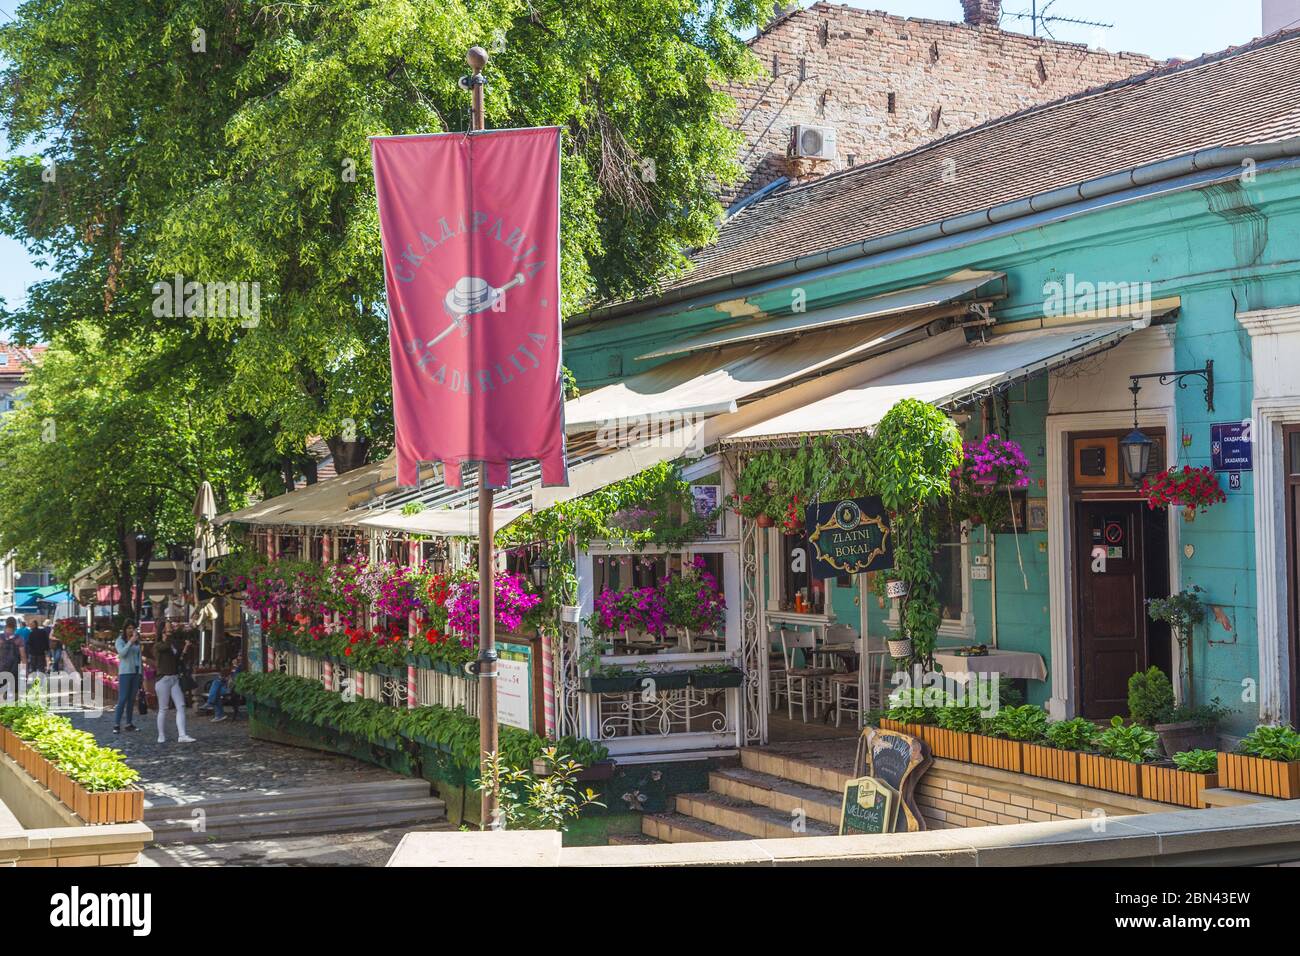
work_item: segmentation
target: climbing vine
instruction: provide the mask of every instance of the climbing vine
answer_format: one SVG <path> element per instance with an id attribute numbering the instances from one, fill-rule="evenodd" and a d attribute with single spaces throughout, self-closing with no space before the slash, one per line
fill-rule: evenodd
<path id="1" fill-rule="evenodd" d="M 892 407 L 876 427 L 870 464 L 875 490 L 891 513 L 895 566 L 888 576 L 907 583 L 908 592 L 901 600 L 899 619 L 903 634 L 912 640 L 913 658 L 930 668 L 942 614 L 937 595 L 938 577 L 932 562 L 937 545 L 933 505 L 951 495 L 951 475 L 962 461 L 962 443 L 955 423 L 932 404 L 913 399 L 904 399 Z"/>

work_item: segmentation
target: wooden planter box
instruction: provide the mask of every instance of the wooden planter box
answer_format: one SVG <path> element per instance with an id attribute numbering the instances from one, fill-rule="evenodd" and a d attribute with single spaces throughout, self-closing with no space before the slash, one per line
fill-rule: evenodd
<path id="1" fill-rule="evenodd" d="M 1219 785 L 1226 788 L 1285 799 L 1295 799 L 1300 797 L 1300 761 L 1283 762 L 1240 754 L 1218 752 Z"/>
<path id="2" fill-rule="evenodd" d="M 970 739 L 971 763 L 1019 773 L 1022 769 L 1022 742 L 971 734 Z"/>
<path id="3" fill-rule="evenodd" d="M 101 792 L 89 792 L 75 782 L 71 782 L 73 790 L 73 811 L 89 824 L 108 824 L 134 822 L 142 821 L 143 813 L 143 790 L 137 787 L 132 787 L 124 790 Z"/>
<path id="4" fill-rule="evenodd" d="M 1079 784 L 1079 752 L 1025 742 L 1022 746 L 1023 772 L 1029 775 L 1071 784 Z"/>
<path id="5" fill-rule="evenodd" d="M 933 726 L 920 726 L 920 737 L 929 745 L 933 756 L 967 762 L 971 761 L 971 734 L 963 732 L 953 731 Z"/>
<path id="6" fill-rule="evenodd" d="M 1152 764 L 1140 765 L 1141 786 L 1143 795 L 1147 799 L 1199 809 L 1203 807 L 1202 795 L 1203 789 L 1218 787 L 1218 773 L 1204 774 L 1180 770 L 1175 767 Z"/>
<path id="7" fill-rule="evenodd" d="M 1122 760 L 1097 754 L 1080 753 L 1078 756 L 1080 785 L 1101 789 L 1136 797 L 1142 795 L 1139 765 Z"/>
<path id="8" fill-rule="evenodd" d="M 880 729 L 903 733 L 920 738 L 923 738 L 925 727 L 919 724 L 908 724 L 895 720 L 881 717 L 880 722 Z"/>

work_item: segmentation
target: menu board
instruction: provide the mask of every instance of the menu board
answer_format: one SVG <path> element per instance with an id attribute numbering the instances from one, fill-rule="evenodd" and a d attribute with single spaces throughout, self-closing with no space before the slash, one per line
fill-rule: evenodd
<path id="1" fill-rule="evenodd" d="M 870 833 L 874 834 L 894 832 L 899 801 L 897 792 L 879 779 L 867 776 L 850 780 L 845 784 L 839 835 Z"/>

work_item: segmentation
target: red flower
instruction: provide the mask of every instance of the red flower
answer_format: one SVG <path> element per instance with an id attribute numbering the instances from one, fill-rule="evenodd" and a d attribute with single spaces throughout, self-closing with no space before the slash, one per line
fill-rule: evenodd
<path id="1" fill-rule="evenodd" d="M 344 648 L 344 656 L 352 656 L 353 651 L 351 646 Z"/>

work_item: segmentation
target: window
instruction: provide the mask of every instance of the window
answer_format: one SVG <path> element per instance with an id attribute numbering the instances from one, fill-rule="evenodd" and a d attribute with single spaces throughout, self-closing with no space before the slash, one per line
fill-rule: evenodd
<path id="1" fill-rule="evenodd" d="M 619 553 L 593 554 L 591 562 L 593 595 L 598 596 L 606 590 L 617 592 L 633 589 L 660 587 L 685 568 L 699 567 L 699 574 L 712 575 L 725 604 L 731 599 L 726 592 L 724 568 L 726 557 L 722 551 L 692 551 L 665 553 Z M 689 627 L 689 633 L 670 626 L 662 637 L 648 636 L 638 630 L 611 638 L 614 644 L 611 653 L 615 655 L 694 652 L 699 653 L 719 653 L 725 649 L 727 631 L 724 624 L 715 630 Z"/>
<path id="2" fill-rule="evenodd" d="M 817 614 L 825 613 L 826 582 L 812 577 L 810 569 L 809 549 L 806 539 L 800 535 L 786 535 L 773 528 L 769 533 L 769 553 L 772 562 L 769 580 L 772 599 L 769 603 L 769 610 Z"/>
<path id="3" fill-rule="evenodd" d="M 938 579 L 937 597 L 940 605 L 942 622 L 939 633 L 948 636 L 966 638 L 973 636 L 973 617 L 970 611 L 966 543 L 963 538 L 964 527 L 946 507 L 936 517 L 936 535 L 937 545 L 934 566 Z M 887 624 L 897 626 L 897 604 L 891 601 L 891 609 Z"/>

